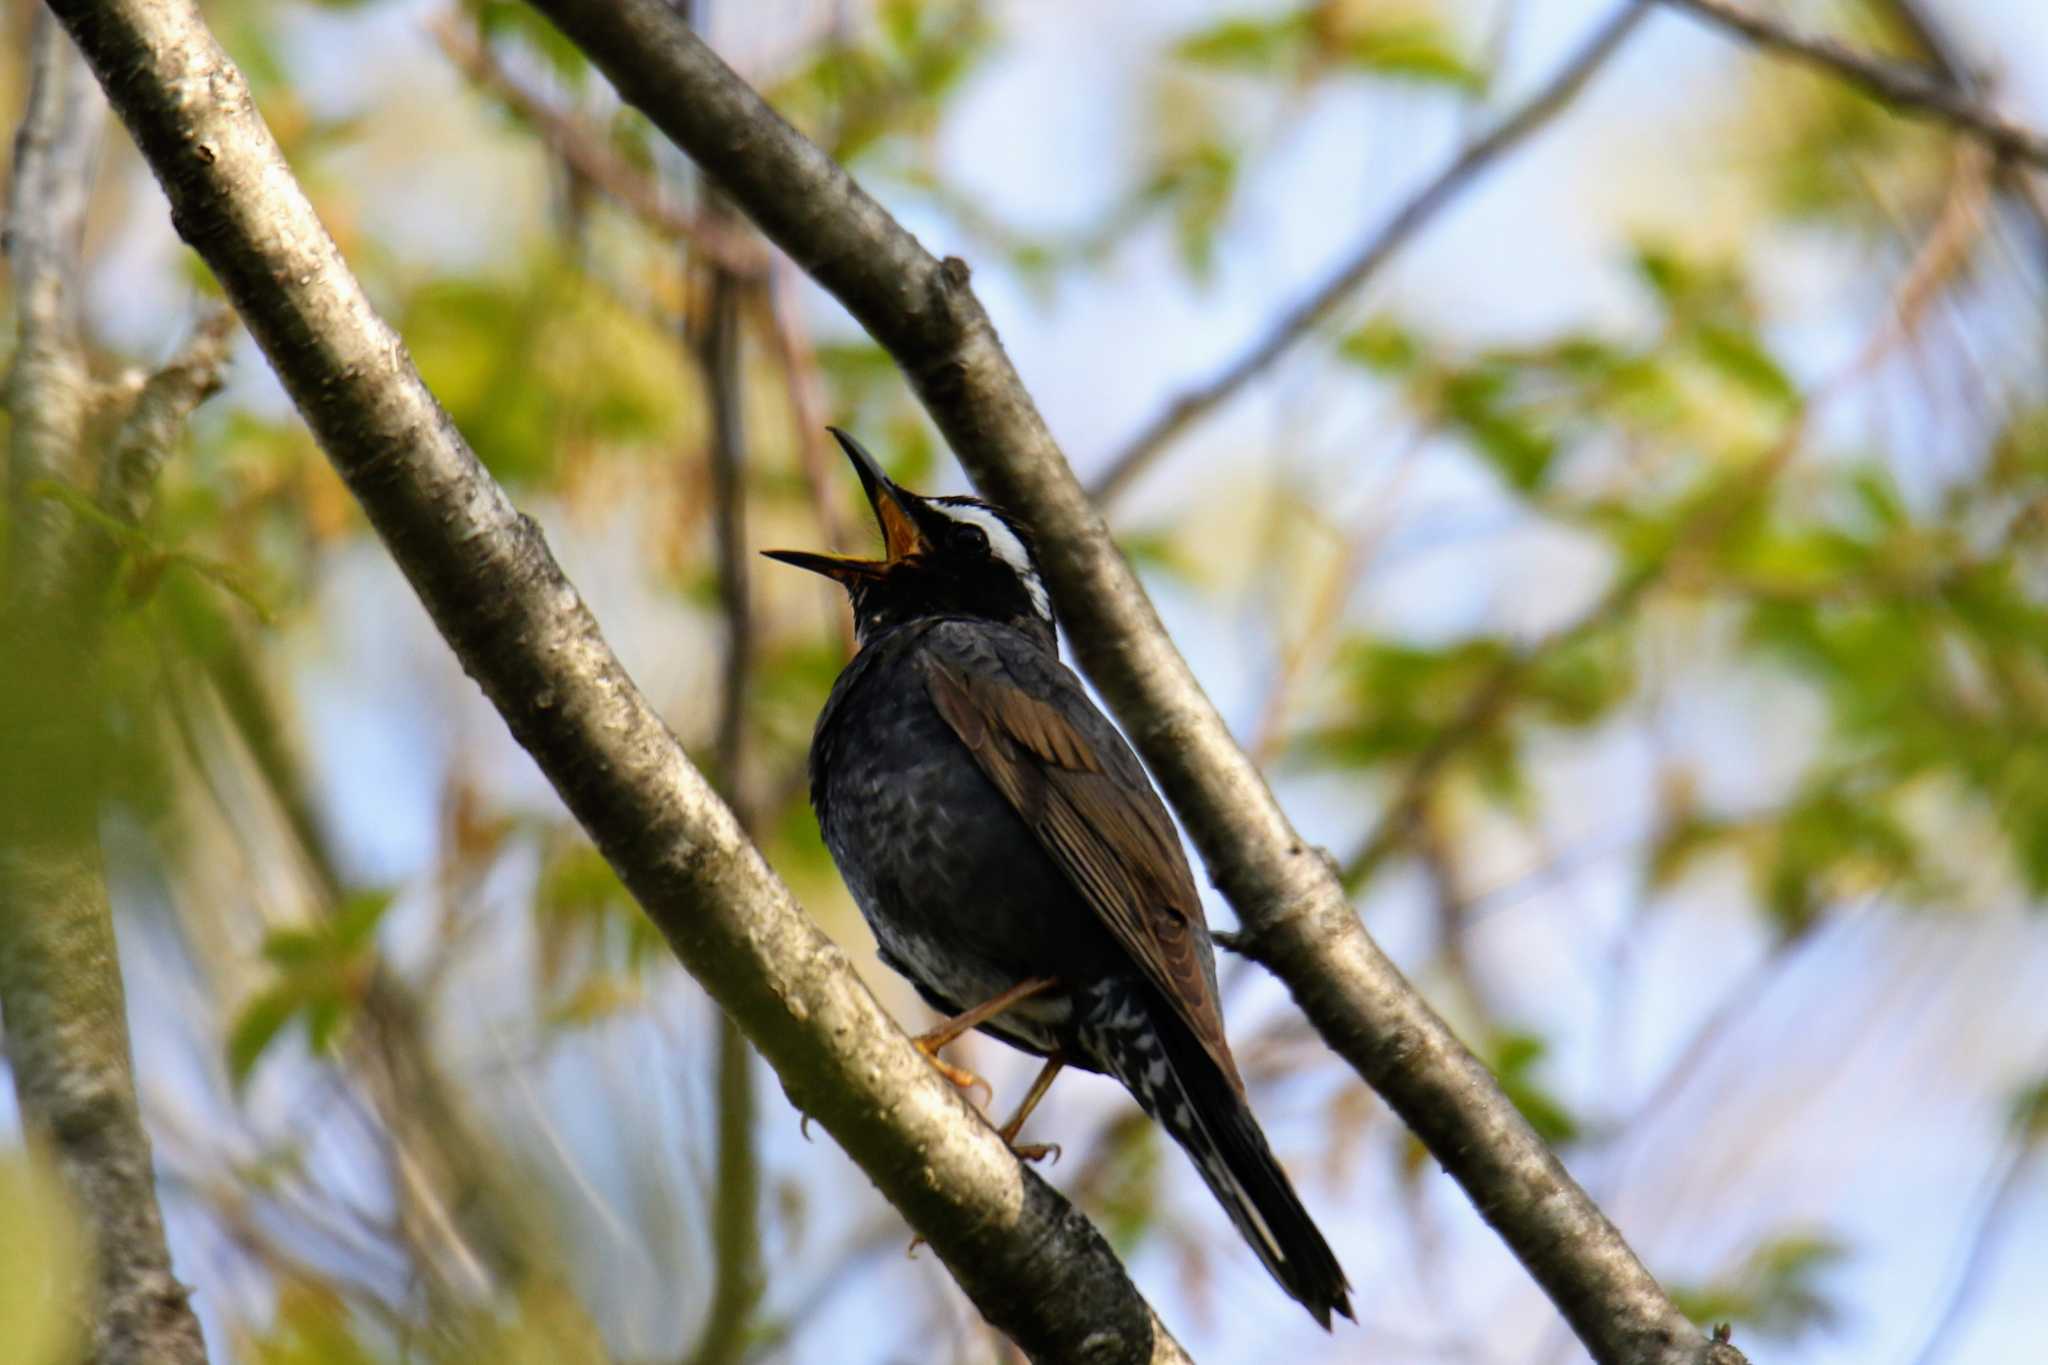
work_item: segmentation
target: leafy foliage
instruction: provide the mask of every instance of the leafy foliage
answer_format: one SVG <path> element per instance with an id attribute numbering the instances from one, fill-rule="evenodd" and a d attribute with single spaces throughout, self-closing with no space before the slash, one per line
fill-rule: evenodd
<path id="1" fill-rule="evenodd" d="M 1834 1325 L 1840 1313 L 1821 1282 L 1848 1258 L 1848 1248 L 1821 1232 L 1793 1232 L 1769 1239 L 1755 1246 L 1733 1270 L 1708 1284 L 1694 1288 L 1673 1288 L 1673 1298 L 1687 1315 L 1704 1327 L 1726 1322 L 1749 1328 L 1754 1334 L 1787 1342 Z"/>
<path id="2" fill-rule="evenodd" d="M 364 998 L 377 965 L 375 938 L 377 926 L 394 899 L 388 890 L 354 894 L 329 918 L 311 927 L 273 930 L 263 942 L 263 957 L 274 970 L 274 981 L 242 1005 L 227 1039 L 226 1058 L 231 1078 L 238 1087 L 245 1083 L 278 1035 L 295 1020 L 304 1023 L 308 1045 L 317 1054 L 329 1052 Z"/>
<path id="3" fill-rule="evenodd" d="M 1423 7 L 1361 3 L 1315 3 L 1271 16 L 1226 18 L 1181 39 L 1174 52 L 1184 62 L 1217 69 L 1305 80 L 1327 71 L 1352 71 L 1382 77 L 1467 88 L 1479 87 L 1483 80 L 1463 58 L 1438 17 Z"/>

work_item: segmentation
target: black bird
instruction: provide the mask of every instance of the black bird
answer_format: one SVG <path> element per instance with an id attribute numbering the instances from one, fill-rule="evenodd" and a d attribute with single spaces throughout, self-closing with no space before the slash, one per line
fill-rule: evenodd
<path id="1" fill-rule="evenodd" d="M 839 581 L 851 597 L 859 646 L 820 714 L 810 755 L 811 796 L 827 845 L 880 944 L 882 958 L 950 1021 L 918 1041 L 956 1084 L 974 1079 L 938 1061 L 936 1049 L 974 1027 L 1048 1060 L 1016 1116 L 1000 1131 L 1010 1141 L 1063 1064 L 1114 1076 L 1181 1146 L 1273 1277 L 1327 1329 L 1334 1311 L 1351 1317 L 1347 1279 L 1258 1128 L 1225 1039 L 1208 928 L 1175 828 L 1134 753 L 1058 658 L 1053 609 L 1034 562 L 1030 532 L 1014 517 L 973 497 L 922 498 L 891 482 L 854 438 L 831 430 L 855 466 L 886 541 L 879 561 L 779 549 L 769 556 Z"/>

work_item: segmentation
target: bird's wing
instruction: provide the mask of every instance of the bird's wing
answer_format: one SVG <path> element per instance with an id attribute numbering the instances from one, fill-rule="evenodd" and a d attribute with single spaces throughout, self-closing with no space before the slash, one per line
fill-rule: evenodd
<path id="1" fill-rule="evenodd" d="M 1207 931 L 1195 887 L 1170 818 L 1134 760 L 1113 764 L 1052 705 L 1010 682 L 978 676 L 929 653 L 922 658 L 930 699 L 991 781 L 1030 827 L 1141 971 L 1165 996 L 1233 1083 L 1242 1087 L 1227 1048 L 1207 951 Z"/>

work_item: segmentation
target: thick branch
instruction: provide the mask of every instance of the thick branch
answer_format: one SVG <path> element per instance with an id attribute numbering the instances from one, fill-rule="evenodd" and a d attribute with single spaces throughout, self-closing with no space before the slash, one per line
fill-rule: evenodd
<path id="1" fill-rule="evenodd" d="M 1894 62 L 1860 51 L 1830 37 L 1805 34 L 1725 0 L 1662 0 L 1668 7 L 1685 10 L 1780 55 L 1840 78 L 1900 113 L 1940 121 L 1981 140 L 1999 154 L 2022 160 L 2048 170 L 2048 137 L 1978 103 L 1940 72 Z"/>
<path id="2" fill-rule="evenodd" d="M 13 569 L 0 610 L 0 846 L 0 1011 L 4 1011 L 7 1053 L 24 1126 L 31 1140 L 48 1144 L 93 1239 L 96 1269 L 89 1338 L 98 1365 L 205 1365 L 205 1349 L 183 1287 L 173 1278 L 135 1089 L 121 977 L 98 840 L 97 621 L 75 611 L 99 531 L 80 524 L 64 504 L 31 491 L 36 480 L 90 485 L 82 436 L 89 418 L 86 370 L 77 335 L 81 232 L 105 110 L 74 47 L 47 15 L 39 15 L 33 42 L 30 99 L 14 152 L 8 248 L 18 303 L 19 346 L 8 392 L 13 424 Z"/>
<path id="3" fill-rule="evenodd" d="M 421 383 L 401 344 L 374 312 L 289 172 L 242 79 L 187 0 L 54 0 L 165 190 L 179 231 L 205 258 L 445 638 L 690 970 L 746 1028 L 798 1106 L 822 1123 L 930 1243 L 985 1315 L 1041 1360 L 1136 1361 L 1182 1359 L 1092 1225 L 1017 1160 L 905 1040 L 833 946 L 802 913 L 622 669 L 533 523 L 514 509 Z"/>
<path id="4" fill-rule="evenodd" d="M 1679 1312 L 1495 1084 L 1367 937 L 1324 855 L 1302 842 L 1174 649 L 1013 370 L 958 261 L 937 262 L 831 160 L 778 117 L 658 0 L 536 0 L 637 105 L 704 167 L 765 232 L 835 295 L 895 357 L 980 488 L 1038 528 L 1046 569 L 1078 655 L 1178 806 L 1216 881 L 1238 908 L 1262 957 L 1288 984 L 1320 1032 L 1389 1100 L 1494 1223 L 1601 1362 L 1701 1363 L 1714 1348 Z"/>
<path id="5" fill-rule="evenodd" d="M 1099 503 L 1108 505 L 1178 436 L 1238 393 L 1327 318 L 1480 175 L 1560 113 L 1618 49 L 1649 11 L 1647 0 L 1626 0 L 1556 74 L 1488 133 L 1469 144 L 1450 164 L 1412 197 L 1319 287 L 1284 313 L 1260 339 L 1214 376 L 1182 393 L 1110 459 L 1089 490 Z"/>

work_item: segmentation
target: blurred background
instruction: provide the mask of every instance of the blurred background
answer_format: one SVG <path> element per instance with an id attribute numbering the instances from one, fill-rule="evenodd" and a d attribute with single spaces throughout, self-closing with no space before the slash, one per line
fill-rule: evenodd
<path id="1" fill-rule="evenodd" d="M 1133 0 L 699 0 L 695 17 L 721 52 L 938 252 L 963 256 L 1024 377 L 1213 697 L 1301 827 L 1343 866 L 1369 928 L 1480 1055 L 1686 1307 L 1764 1362 L 1998 1365 L 2036 1357 L 2048 1326 L 2048 927 L 2048 368 L 2043 365 L 2048 179 L 1666 9 L 1588 57 L 1608 0 Z M 130 563 L 106 666 L 120 702 L 120 798 L 103 819 L 139 1075 L 175 1256 L 219 1361 L 986 1362 L 1013 1358 L 850 1162 L 799 1117 L 664 949 L 443 646 L 246 339 L 226 392 L 201 410 Z M 835 305 L 706 198 L 686 163 L 532 12 L 509 2 L 213 3 L 205 8 L 332 232 L 477 452 L 545 531 L 635 677 L 744 813 L 775 866 L 910 1029 L 931 1016 L 875 958 L 806 807 L 804 748 L 849 640 L 837 589 L 752 554 L 754 548 L 869 543 L 856 484 L 820 441 L 826 420 L 850 427 L 917 489 L 966 486 L 890 363 Z M 1047 1176 L 1093 1214 L 1191 1354 L 1206 1361 L 1571 1362 L 1582 1352 L 1466 1200 L 1259 970 L 1225 957 L 1226 1007 L 1258 1112 L 1357 1286 L 1360 1325 L 1325 1338 L 1269 1281 L 1180 1157 L 1108 1082 L 1069 1073 L 1024 1134 L 1065 1148 Z M 161 362 L 215 294 L 131 147 L 110 133 L 91 222 L 89 331 L 102 376 Z M 2048 8 L 2011 0 L 1749 0 L 1750 7 L 1898 59 L 1948 55 L 1976 98 L 2048 128 Z M 1160 439 L 1143 439 L 1175 399 L 1243 358 L 1474 142 L 1577 63 L 1589 78 L 1269 363 Z M 33 1262 L 60 1221 L 24 1160 L 11 1088 L 0 1086 L 1 1265 Z M 1034 1064 L 977 1038 L 957 1050 L 1010 1105 Z M 18 116 L 29 6 L 10 7 L 0 106 Z M 37 1305 L 0 1290 L 0 1339 L 22 1340 Z"/>

